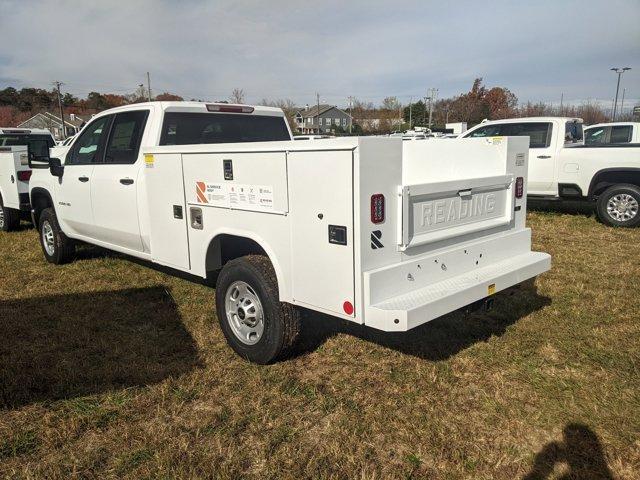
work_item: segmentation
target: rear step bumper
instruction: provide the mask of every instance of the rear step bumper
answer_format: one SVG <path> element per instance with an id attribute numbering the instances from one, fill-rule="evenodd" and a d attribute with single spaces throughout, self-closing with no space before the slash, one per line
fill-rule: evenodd
<path id="1" fill-rule="evenodd" d="M 366 310 L 365 324 L 386 331 L 406 331 L 429 321 L 483 299 L 494 293 L 515 285 L 549 270 L 551 266 L 551 256 L 541 252 L 528 252 L 470 271 L 410 292 L 393 297 L 369 306 Z"/>

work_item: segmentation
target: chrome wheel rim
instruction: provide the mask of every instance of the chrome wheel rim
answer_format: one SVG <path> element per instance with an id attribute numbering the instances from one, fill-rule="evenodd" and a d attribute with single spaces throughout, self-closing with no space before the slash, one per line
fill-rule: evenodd
<path id="1" fill-rule="evenodd" d="M 611 218 L 619 222 L 626 222 L 631 220 L 638 215 L 639 205 L 638 200 L 631 195 L 624 193 L 613 195 L 607 202 L 607 212 Z"/>
<path id="2" fill-rule="evenodd" d="M 235 281 L 229 286 L 225 295 L 226 311 L 227 322 L 235 336 L 243 343 L 247 345 L 254 345 L 259 342 L 264 331 L 264 311 L 260 300 L 254 289 L 250 285 L 243 281 Z"/>
<path id="3" fill-rule="evenodd" d="M 43 245 L 46 251 L 49 256 L 54 256 L 55 251 L 54 233 L 49 221 L 44 220 L 42 227 L 42 235 Z"/>

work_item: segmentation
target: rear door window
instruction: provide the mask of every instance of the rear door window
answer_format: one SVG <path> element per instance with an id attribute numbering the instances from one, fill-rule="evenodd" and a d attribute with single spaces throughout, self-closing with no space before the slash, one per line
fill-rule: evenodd
<path id="1" fill-rule="evenodd" d="M 283 117 L 238 114 L 182 112 L 167 112 L 164 117 L 160 145 L 210 144 L 273 141 L 291 140 L 290 135 Z"/>
<path id="2" fill-rule="evenodd" d="M 28 135 L 21 135 L 8 134 L 4 135 L 0 135 L 0 146 L 18 146 L 27 145 L 29 153 L 33 153 L 37 157 L 49 157 L 49 148 L 53 147 L 55 144 L 50 135 L 40 135 L 36 134 Z"/>
<path id="3" fill-rule="evenodd" d="M 516 123 L 502 124 L 501 135 L 504 136 L 530 136 L 530 148 L 545 148 L 549 147 L 551 138 L 552 124 L 548 122 L 523 122 L 521 123 Z"/>
<path id="4" fill-rule="evenodd" d="M 109 138 L 105 152 L 105 163 L 124 164 L 131 164 L 135 163 L 137 159 L 142 137 L 149 112 L 145 110 L 143 111 L 133 111 L 116 114 L 110 131 Z"/>
<path id="5" fill-rule="evenodd" d="M 611 129 L 610 139 L 610 143 L 615 144 L 624 143 L 628 143 L 631 141 L 632 129 L 632 125 L 619 125 L 617 126 L 612 126 Z"/>

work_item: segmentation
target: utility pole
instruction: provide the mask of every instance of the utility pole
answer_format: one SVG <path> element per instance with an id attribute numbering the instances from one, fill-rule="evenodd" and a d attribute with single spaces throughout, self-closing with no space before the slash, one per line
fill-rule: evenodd
<path id="1" fill-rule="evenodd" d="M 349 113 L 350 117 L 349 126 L 349 133 L 352 134 L 353 112 L 352 114 L 352 103 L 353 97 L 351 96 L 349 96 Z"/>
<path id="2" fill-rule="evenodd" d="M 409 130 L 413 129 L 412 128 L 412 97 L 410 97 L 409 112 L 410 116 L 409 121 Z"/>
<path id="3" fill-rule="evenodd" d="M 316 93 L 317 101 L 317 111 L 318 129 L 318 134 L 320 134 L 320 98 L 319 93 Z"/>
<path id="4" fill-rule="evenodd" d="M 624 115 L 624 102 L 626 90 L 626 88 L 623 88 L 623 92 L 622 96 L 621 105 L 620 111 L 621 115 Z"/>
<path id="5" fill-rule="evenodd" d="M 621 75 L 625 72 L 631 69 L 630 67 L 624 67 L 620 68 L 614 67 L 609 70 L 613 71 L 618 74 L 616 92 L 614 104 L 613 114 L 612 121 L 615 122 L 617 110 L 617 105 L 619 89 L 621 79 Z"/>
<path id="6" fill-rule="evenodd" d="M 426 122 L 427 106 L 427 101 L 429 98 L 429 111 L 430 109 L 430 98 L 426 97 L 423 97 L 425 107 L 423 111 L 423 126 Z M 431 116 L 429 114 L 429 123 L 430 121 Z"/>
<path id="7" fill-rule="evenodd" d="M 150 82 L 150 76 L 149 72 L 146 73 L 147 77 L 147 83 L 148 101 L 151 102 L 152 100 L 152 96 Z"/>
<path id="8" fill-rule="evenodd" d="M 431 88 L 429 91 L 429 116 L 428 127 L 430 130 L 432 123 L 433 106 L 437 95 L 438 89 Z"/>
<path id="9" fill-rule="evenodd" d="M 59 81 L 55 81 L 53 84 L 57 90 L 57 96 L 60 115 L 61 121 L 61 140 L 66 140 L 66 132 L 63 107 L 61 96 L 60 88 L 63 83 Z"/>

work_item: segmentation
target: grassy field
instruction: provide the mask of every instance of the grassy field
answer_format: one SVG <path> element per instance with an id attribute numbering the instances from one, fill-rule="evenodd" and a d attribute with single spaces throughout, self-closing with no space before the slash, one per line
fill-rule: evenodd
<path id="1" fill-rule="evenodd" d="M 45 263 L 34 229 L 0 235 L 0 478 L 254 478 L 385 479 L 389 478 L 470 479 L 617 478 L 640 479 L 640 230 L 610 229 L 588 216 L 538 212 L 529 214 L 536 249 L 553 254 L 553 269 L 529 286 L 497 295 L 496 308 L 488 314 L 452 314 L 403 335 L 378 333 L 314 314 L 304 321 L 306 332 L 299 353 L 292 359 L 267 367 L 251 365 L 236 356 L 226 345 L 214 314 L 213 289 L 153 270 L 127 259 L 92 249 L 82 250 L 76 262 L 60 268 Z"/>

